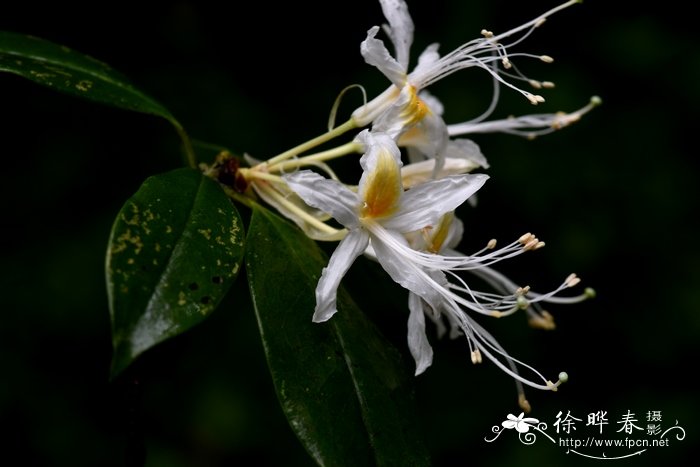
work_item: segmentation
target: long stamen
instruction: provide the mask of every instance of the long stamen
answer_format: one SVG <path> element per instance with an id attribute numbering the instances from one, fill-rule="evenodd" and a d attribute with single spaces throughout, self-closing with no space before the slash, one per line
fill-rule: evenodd
<path id="1" fill-rule="evenodd" d="M 512 118 L 482 122 L 471 121 L 458 124 L 448 125 L 448 132 L 450 136 L 455 136 L 468 134 L 501 132 L 526 137 L 530 139 L 556 131 L 577 122 L 586 114 L 603 102 L 598 96 L 593 96 L 587 105 L 575 111 L 568 113 L 563 112 L 528 115 Z"/>
<path id="2" fill-rule="evenodd" d="M 431 269 L 443 271 L 450 270 L 454 271 L 465 270 L 487 266 L 523 253 L 523 252 L 542 247 L 544 243 L 539 241 L 535 236 L 529 233 L 522 236 L 516 241 L 505 247 L 487 254 L 466 256 L 448 256 L 418 251 L 405 244 L 398 242 L 382 229 L 375 234 L 410 262 Z"/>
<path id="3" fill-rule="evenodd" d="M 530 21 L 508 31 L 494 36 L 491 40 L 498 41 L 513 35 L 525 29 L 541 26 L 548 17 L 560 11 L 576 4 L 582 3 L 582 0 L 571 0 L 551 9 Z"/>
<path id="4" fill-rule="evenodd" d="M 457 319 L 468 340 L 475 343 L 479 351 L 484 354 L 495 363 L 504 371 L 516 379 L 527 385 L 540 389 L 549 390 L 555 390 L 562 381 L 551 383 L 532 367 L 508 355 L 495 343 L 495 339 L 486 331 L 461 310 L 459 305 L 463 305 L 478 312 L 484 312 L 483 308 L 475 305 L 476 301 L 472 302 L 466 301 L 437 282 L 432 278 L 415 262 L 407 261 L 406 266 L 419 276 L 444 298 L 444 309 L 451 312 L 452 316 Z M 546 384 L 538 384 L 523 377 L 516 371 L 507 367 L 487 349 L 489 348 L 506 359 L 515 363 L 531 371 L 541 379 Z M 372 234 L 379 237 L 383 241 L 388 241 L 392 237 L 383 228 L 374 222 L 366 224 Z M 519 239 L 520 243 L 539 242 L 532 234 L 525 234 Z M 570 276 L 564 284 L 574 284 L 576 276 Z"/>
<path id="5" fill-rule="evenodd" d="M 566 373 L 560 373 L 558 382 L 554 383 L 548 380 L 539 372 L 533 367 L 507 354 L 497 342 L 494 337 L 465 313 L 457 313 L 455 316 L 461 324 L 462 329 L 467 332 L 481 353 L 485 355 L 494 363 L 505 372 L 518 381 L 535 388 L 545 390 L 556 390 L 557 387 L 568 379 Z M 545 384 L 539 384 L 520 375 L 515 366 L 512 365 L 518 365 L 530 371 Z M 491 351 L 502 357 L 508 362 L 508 366 L 495 356 Z"/>
<path id="6" fill-rule="evenodd" d="M 481 67 L 491 74 L 493 78 L 502 84 L 519 92 L 534 104 L 545 101 L 542 97 L 523 90 L 510 83 L 503 78 L 496 65 L 499 61 L 506 70 L 513 67 L 507 52 L 507 48 L 518 43 L 526 38 L 533 30 L 541 25 L 547 17 L 580 1 L 572 0 L 550 10 L 528 22 L 503 33 L 495 35 L 489 31 L 482 30 L 484 37 L 467 42 L 453 51 L 438 60 L 435 66 L 410 74 L 410 81 L 416 84 L 419 88 L 424 88 L 456 71 L 473 66 Z M 501 40 L 515 35 L 524 30 L 528 30 L 523 36 L 508 45 L 500 44 Z M 516 55 L 534 57 L 546 62 L 552 61 L 549 56 L 536 56 L 529 54 L 518 54 Z M 529 80 L 521 75 L 517 79 Z M 482 56 L 487 52 L 488 56 Z"/>

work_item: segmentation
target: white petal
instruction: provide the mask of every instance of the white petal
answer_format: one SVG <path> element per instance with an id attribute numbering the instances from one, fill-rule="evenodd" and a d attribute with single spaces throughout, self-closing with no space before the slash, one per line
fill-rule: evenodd
<path id="1" fill-rule="evenodd" d="M 401 0 L 380 0 L 381 6 L 384 14 L 390 25 L 385 26 L 385 30 L 390 37 L 395 48 L 396 56 L 398 62 L 406 71 L 410 56 L 410 49 L 413 39 L 414 29 L 414 25 L 405 2 Z"/>
<path id="2" fill-rule="evenodd" d="M 324 177 L 311 171 L 305 170 L 286 175 L 283 177 L 292 190 L 298 194 L 308 205 L 321 210 L 329 214 L 346 227 L 353 228 L 358 225 L 358 216 L 357 209 L 360 202 L 358 196 L 341 183 Z"/>
<path id="3" fill-rule="evenodd" d="M 339 243 L 331 257 L 327 266 L 323 270 L 316 289 L 316 299 L 317 303 L 313 317 L 313 322 L 324 322 L 331 318 L 337 311 L 336 305 L 337 291 L 340 282 L 352 264 L 358 256 L 364 252 L 368 244 L 369 237 L 366 231 L 360 229 L 356 229 L 349 232 L 345 238 Z"/>
<path id="4" fill-rule="evenodd" d="M 392 57 L 382 41 L 375 38 L 379 28 L 375 26 L 368 31 L 367 38 L 361 44 L 361 53 L 367 63 L 378 68 L 391 82 L 397 86 L 402 87 L 406 79 L 406 68 L 404 67 Z"/>
<path id="5" fill-rule="evenodd" d="M 394 125 L 401 131 L 396 133 L 395 129 L 392 134 L 399 136 L 398 142 L 402 146 L 415 148 L 423 154 L 423 158 L 434 158 L 437 162 L 436 170 L 439 171 L 444 163 L 449 137 L 446 124 L 442 118 L 438 113 L 433 112 L 431 107 L 423 100 L 421 94 L 421 99 L 426 106 L 430 109 L 420 121 L 414 124 L 408 124 L 400 118 L 395 119 L 399 121 Z M 402 107 L 399 112 L 395 112 L 400 116 L 404 111 Z M 412 157 L 411 161 L 415 161 L 416 157 Z"/>
<path id="6" fill-rule="evenodd" d="M 372 127 L 373 132 L 385 133 L 395 140 L 406 130 L 406 108 L 411 100 L 413 92 L 409 86 L 404 86 L 399 94 L 386 110 L 374 120 Z"/>
<path id="7" fill-rule="evenodd" d="M 420 74 L 431 67 L 435 66 L 434 64 L 438 61 L 440 57 L 438 51 L 439 44 L 433 43 L 424 50 L 419 57 L 418 62 L 412 73 L 416 73 Z"/>
<path id="8" fill-rule="evenodd" d="M 420 297 L 410 292 L 408 305 L 410 312 L 408 322 L 408 347 L 416 363 L 416 367 L 415 374 L 416 376 L 422 373 L 432 364 L 433 354 L 433 350 L 429 343 L 425 330 L 425 316 L 423 310 L 423 303 Z"/>
<path id="9" fill-rule="evenodd" d="M 391 136 L 382 132 L 364 130 L 356 136 L 355 141 L 364 145 L 364 153 L 360 160 L 360 164 L 363 170 L 362 176 L 358 185 L 358 199 L 364 199 L 364 194 L 367 182 L 375 176 L 377 171 L 377 162 L 388 154 L 399 169 L 402 165 L 400 150 Z"/>
<path id="10" fill-rule="evenodd" d="M 464 230 L 464 226 L 461 220 L 455 216 L 454 216 L 449 226 L 448 234 L 443 244 L 443 248 L 454 248 L 461 242 L 463 235 Z"/>
<path id="11" fill-rule="evenodd" d="M 419 93 L 419 96 L 423 102 L 427 105 L 431 112 L 437 115 L 442 116 L 444 112 L 444 106 L 440 100 L 427 91 L 424 90 Z"/>
<path id="12" fill-rule="evenodd" d="M 453 211 L 480 188 L 489 177 L 484 174 L 467 174 L 465 175 L 454 175 L 442 179 L 430 181 L 416 186 L 406 191 L 403 195 L 398 213 L 382 222 L 385 228 L 402 232 L 408 232 L 421 229 L 425 227 L 436 225 L 443 214 Z"/>
<path id="13" fill-rule="evenodd" d="M 338 241 L 342 239 L 347 232 L 345 229 L 320 229 L 317 224 L 310 222 L 308 218 L 299 214 L 298 210 L 311 217 L 324 222 L 330 218 L 328 214 L 309 206 L 295 193 L 285 184 L 281 183 L 277 184 L 269 184 L 266 182 L 259 183 L 254 181 L 251 185 L 256 194 L 268 204 L 272 206 L 302 229 L 307 236 L 315 240 L 326 241 Z"/>
<path id="14" fill-rule="evenodd" d="M 468 139 L 456 139 L 448 142 L 445 152 L 447 158 L 460 158 L 470 162 L 476 166 L 474 168 L 480 167 L 489 168 L 489 165 L 486 159 L 482 153 L 479 146 L 473 141 Z"/>
<path id="15" fill-rule="evenodd" d="M 441 111 L 441 103 L 431 96 L 427 95 L 428 101 L 423 99 L 425 92 L 417 97 L 414 90 L 409 86 L 404 86 L 399 96 L 385 112 L 374 120 L 373 130 L 385 132 L 398 141 L 399 146 L 415 148 L 423 154 L 423 158 L 434 158 L 438 160 L 438 171 L 441 167 L 449 138 L 446 125 L 439 112 L 434 111 L 434 107 Z M 417 102 L 429 111 L 420 114 L 420 119 L 414 112 L 406 112 L 411 108 L 415 108 Z M 412 156 L 409 161 L 416 161 L 416 157 Z"/>
<path id="16" fill-rule="evenodd" d="M 416 162 L 412 162 L 402 167 L 401 171 L 402 183 L 405 190 L 431 180 L 444 178 L 450 175 L 459 175 L 467 173 L 480 167 L 473 162 L 460 158 L 455 158 L 447 157 L 441 170 L 435 175 L 435 159 L 420 159 Z M 409 151 L 413 148 L 408 147 Z"/>
<path id="17" fill-rule="evenodd" d="M 378 261 L 393 280 L 403 287 L 419 296 L 429 305 L 437 310 L 442 300 L 440 289 L 446 281 L 444 274 L 439 271 L 425 271 L 416 265 L 408 258 L 399 254 L 398 244 L 406 245 L 406 241 L 403 236 L 395 232 L 389 231 L 378 226 L 371 231 L 371 243 Z M 382 229 L 382 239 L 376 238 L 377 229 Z"/>
<path id="18" fill-rule="evenodd" d="M 429 144 L 424 146 L 422 149 L 427 158 L 436 158 L 436 171 L 441 170 L 444 163 L 445 155 L 445 151 L 449 138 L 446 125 L 441 116 L 431 112 L 422 119 L 420 124 L 423 128 Z"/>

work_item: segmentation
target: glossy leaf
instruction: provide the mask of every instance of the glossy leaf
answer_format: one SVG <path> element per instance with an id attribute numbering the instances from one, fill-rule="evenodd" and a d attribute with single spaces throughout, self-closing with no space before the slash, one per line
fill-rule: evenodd
<path id="1" fill-rule="evenodd" d="M 397 350 L 390 345 L 345 292 L 340 292 L 338 303 L 339 312 L 325 323 L 313 323 L 311 319 L 314 310 L 316 281 L 328 260 L 317 245 L 289 223 L 262 208 L 256 208 L 253 214 L 247 239 L 246 265 L 250 287 L 268 362 L 280 402 L 293 430 L 319 465 L 347 466 L 368 465 L 417 466 L 430 464 L 420 436 L 413 404 L 412 379 Z"/>
<path id="2" fill-rule="evenodd" d="M 104 63 L 66 47 L 36 37 L 0 30 L 0 70 L 18 75 L 61 92 L 120 108 L 154 115 L 167 119 L 176 129 L 181 137 L 191 164 L 194 164 L 194 157 L 190 141 L 180 124 L 169 111 L 158 102 L 132 85 L 125 77 Z"/>
<path id="3" fill-rule="evenodd" d="M 124 369 L 140 354 L 166 339 L 178 335 L 202 321 L 214 310 L 236 277 L 243 258 L 243 226 L 237 210 L 217 183 L 193 169 L 180 169 L 148 178 L 134 195 L 125 204 L 118 215 L 111 232 L 106 262 L 106 271 L 114 350 L 112 370 L 113 377 Z"/>

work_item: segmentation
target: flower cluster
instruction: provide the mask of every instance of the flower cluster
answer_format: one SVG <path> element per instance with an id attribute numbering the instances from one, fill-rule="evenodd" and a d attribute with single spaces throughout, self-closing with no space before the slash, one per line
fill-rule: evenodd
<path id="1" fill-rule="evenodd" d="M 416 364 L 416 376 L 432 364 L 433 352 L 426 331 L 426 317 L 435 324 L 440 336 L 449 328 L 451 337 L 464 336 L 470 348 L 472 362 L 480 363 L 484 355 L 516 380 L 521 408 L 529 410 L 522 384 L 553 391 L 568 378 L 563 372 L 554 383 L 531 367 L 511 357 L 490 333 L 477 322 L 475 316 L 503 317 L 524 310 L 533 326 L 553 329 L 553 317 L 540 307 L 545 303 L 575 303 L 593 295 L 591 288 L 576 297 L 559 295 L 580 282 L 573 273 L 554 289 L 544 294 L 519 286 L 493 267 L 496 263 L 545 246 L 534 234 L 526 233 L 500 249 L 492 239 L 481 249 L 466 255 L 456 249 L 462 240 L 463 225 L 454 211 L 477 192 L 489 177 L 472 171 L 489 167 L 478 145 L 471 140 L 459 137 L 473 133 L 500 132 L 532 137 L 564 128 L 600 103 L 597 97 L 575 112 L 528 115 L 501 120 L 487 120 L 497 105 L 501 86 L 514 90 L 536 105 L 544 101 L 544 97 L 524 89 L 522 83 L 536 89 L 553 87 L 552 82 L 532 80 L 519 73 L 513 63 L 514 59 L 534 59 L 549 64 L 550 56 L 510 52 L 513 47 L 538 28 L 549 16 L 578 2 L 571 0 L 514 29 L 498 34 L 483 29 L 480 36 L 441 56 L 435 43 L 419 55 L 415 68 L 408 70 L 414 27 L 404 0 L 379 0 L 388 24 L 370 28 L 360 50 L 366 62 L 379 70 L 391 82 L 385 91 L 356 109 L 346 122 L 317 137 L 263 162 L 246 155 L 250 167 L 237 169 L 236 174 L 248 195 L 258 197 L 298 225 L 311 239 L 339 242 L 317 284 L 313 322 L 326 322 L 337 312 L 336 295 L 340 282 L 360 254 L 375 259 L 392 279 L 408 291 L 408 346 Z M 448 124 L 443 119 L 443 104 L 426 90 L 430 85 L 460 70 L 477 67 L 493 77 L 494 91 L 492 102 L 483 114 L 467 122 Z M 356 184 L 341 180 L 327 162 L 350 154 L 361 154 L 362 176 Z M 349 132 L 355 132 L 350 142 L 308 155 L 311 150 Z M 475 290 L 466 278 L 470 274 L 491 287 L 490 291 Z M 381 29 L 390 39 L 394 54 L 378 36 Z M 531 376 L 520 374 L 524 368 Z"/>

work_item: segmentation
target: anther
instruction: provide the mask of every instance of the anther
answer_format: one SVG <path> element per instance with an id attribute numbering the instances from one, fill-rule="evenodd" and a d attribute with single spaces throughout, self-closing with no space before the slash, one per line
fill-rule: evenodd
<path id="1" fill-rule="evenodd" d="M 528 92 L 524 92 L 525 97 L 534 105 L 536 105 L 545 101 L 544 97 L 543 97 L 539 95 L 535 95 Z"/>
<path id="2" fill-rule="evenodd" d="M 530 286 L 527 286 L 523 287 L 518 287 L 518 288 L 515 293 L 517 295 L 526 295 L 530 290 Z"/>
<path id="3" fill-rule="evenodd" d="M 572 287 L 576 285 L 580 282 L 580 278 L 578 278 L 575 273 L 574 275 L 573 273 L 566 278 L 565 283 L 568 287 Z"/>
<path id="4" fill-rule="evenodd" d="M 557 391 L 559 386 L 564 383 L 568 381 L 568 374 L 565 372 L 560 372 L 558 376 L 559 378 L 556 383 L 552 383 L 551 381 L 547 381 L 547 385 L 549 389 L 556 392 Z"/>
<path id="5" fill-rule="evenodd" d="M 493 37 L 493 32 L 482 28 L 481 33 L 484 37 L 488 39 Z"/>
<path id="6" fill-rule="evenodd" d="M 534 328 L 546 330 L 554 330 L 556 327 L 553 316 L 545 310 L 541 310 L 538 314 L 534 314 L 529 317 L 528 322 L 529 325 Z"/>
<path id="7" fill-rule="evenodd" d="M 502 64 L 505 69 L 509 69 L 513 66 L 512 65 L 510 61 L 507 57 L 504 57 L 502 60 Z"/>
<path id="8" fill-rule="evenodd" d="M 540 60 L 546 63 L 553 63 L 554 59 L 550 56 L 546 55 L 542 55 L 538 58 L 540 58 Z"/>
<path id="9" fill-rule="evenodd" d="M 535 28 L 539 27 L 546 22 L 546 18 L 541 18 L 540 20 L 536 22 L 534 26 Z"/>
<path id="10" fill-rule="evenodd" d="M 497 242 L 496 239 L 491 239 L 487 244 L 486 248 L 489 249 L 494 249 L 496 245 Z"/>
<path id="11" fill-rule="evenodd" d="M 582 114 L 567 114 L 563 112 L 558 112 L 552 122 L 551 127 L 556 130 L 561 129 L 567 126 L 580 120 Z"/>
<path id="12" fill-rule="evenodd" d="M 522 235 L 518 240 L 518 242 L 524 245 L 525 244 L 532 240 L 534 238 L 535 238 L 533 234 L 529 232 L 527 233 Z"/>
<path id="13" fill-rule="evenodd" d="M 542 87 L 542 83 L 539 81 L 531 79 L 529 82 L 530 86 L 536 89 L 541 89 Z"/>
<path id="14" fill-rule="evenodd" d="M 533 237 L 527 242 L 523 248 L 525 250 L 532 250 L 537 244 L 537 238 Z"/>
<path id="15" fill-rule="evenodd" d="M 536 238 L 534 238 L 528 242 L 524 245 L 523 249 L 527 251 L 537 249 L 540 242 L 538 242 Z"/>
<path id="16" fill-rule="evenodd" d="M 471 352 L 471 360 L 473 364 L 477 364 L 482 363 L 482 356 L 479 350 L 480 349 L 476 349 Z"/>
<path id="17" fill-rule="evenodd" d="M 555 87 L 555 85 L 553 82 L 549 81 L 545 81 L 541 83 L 543 88 L 551 89 Z"/>

